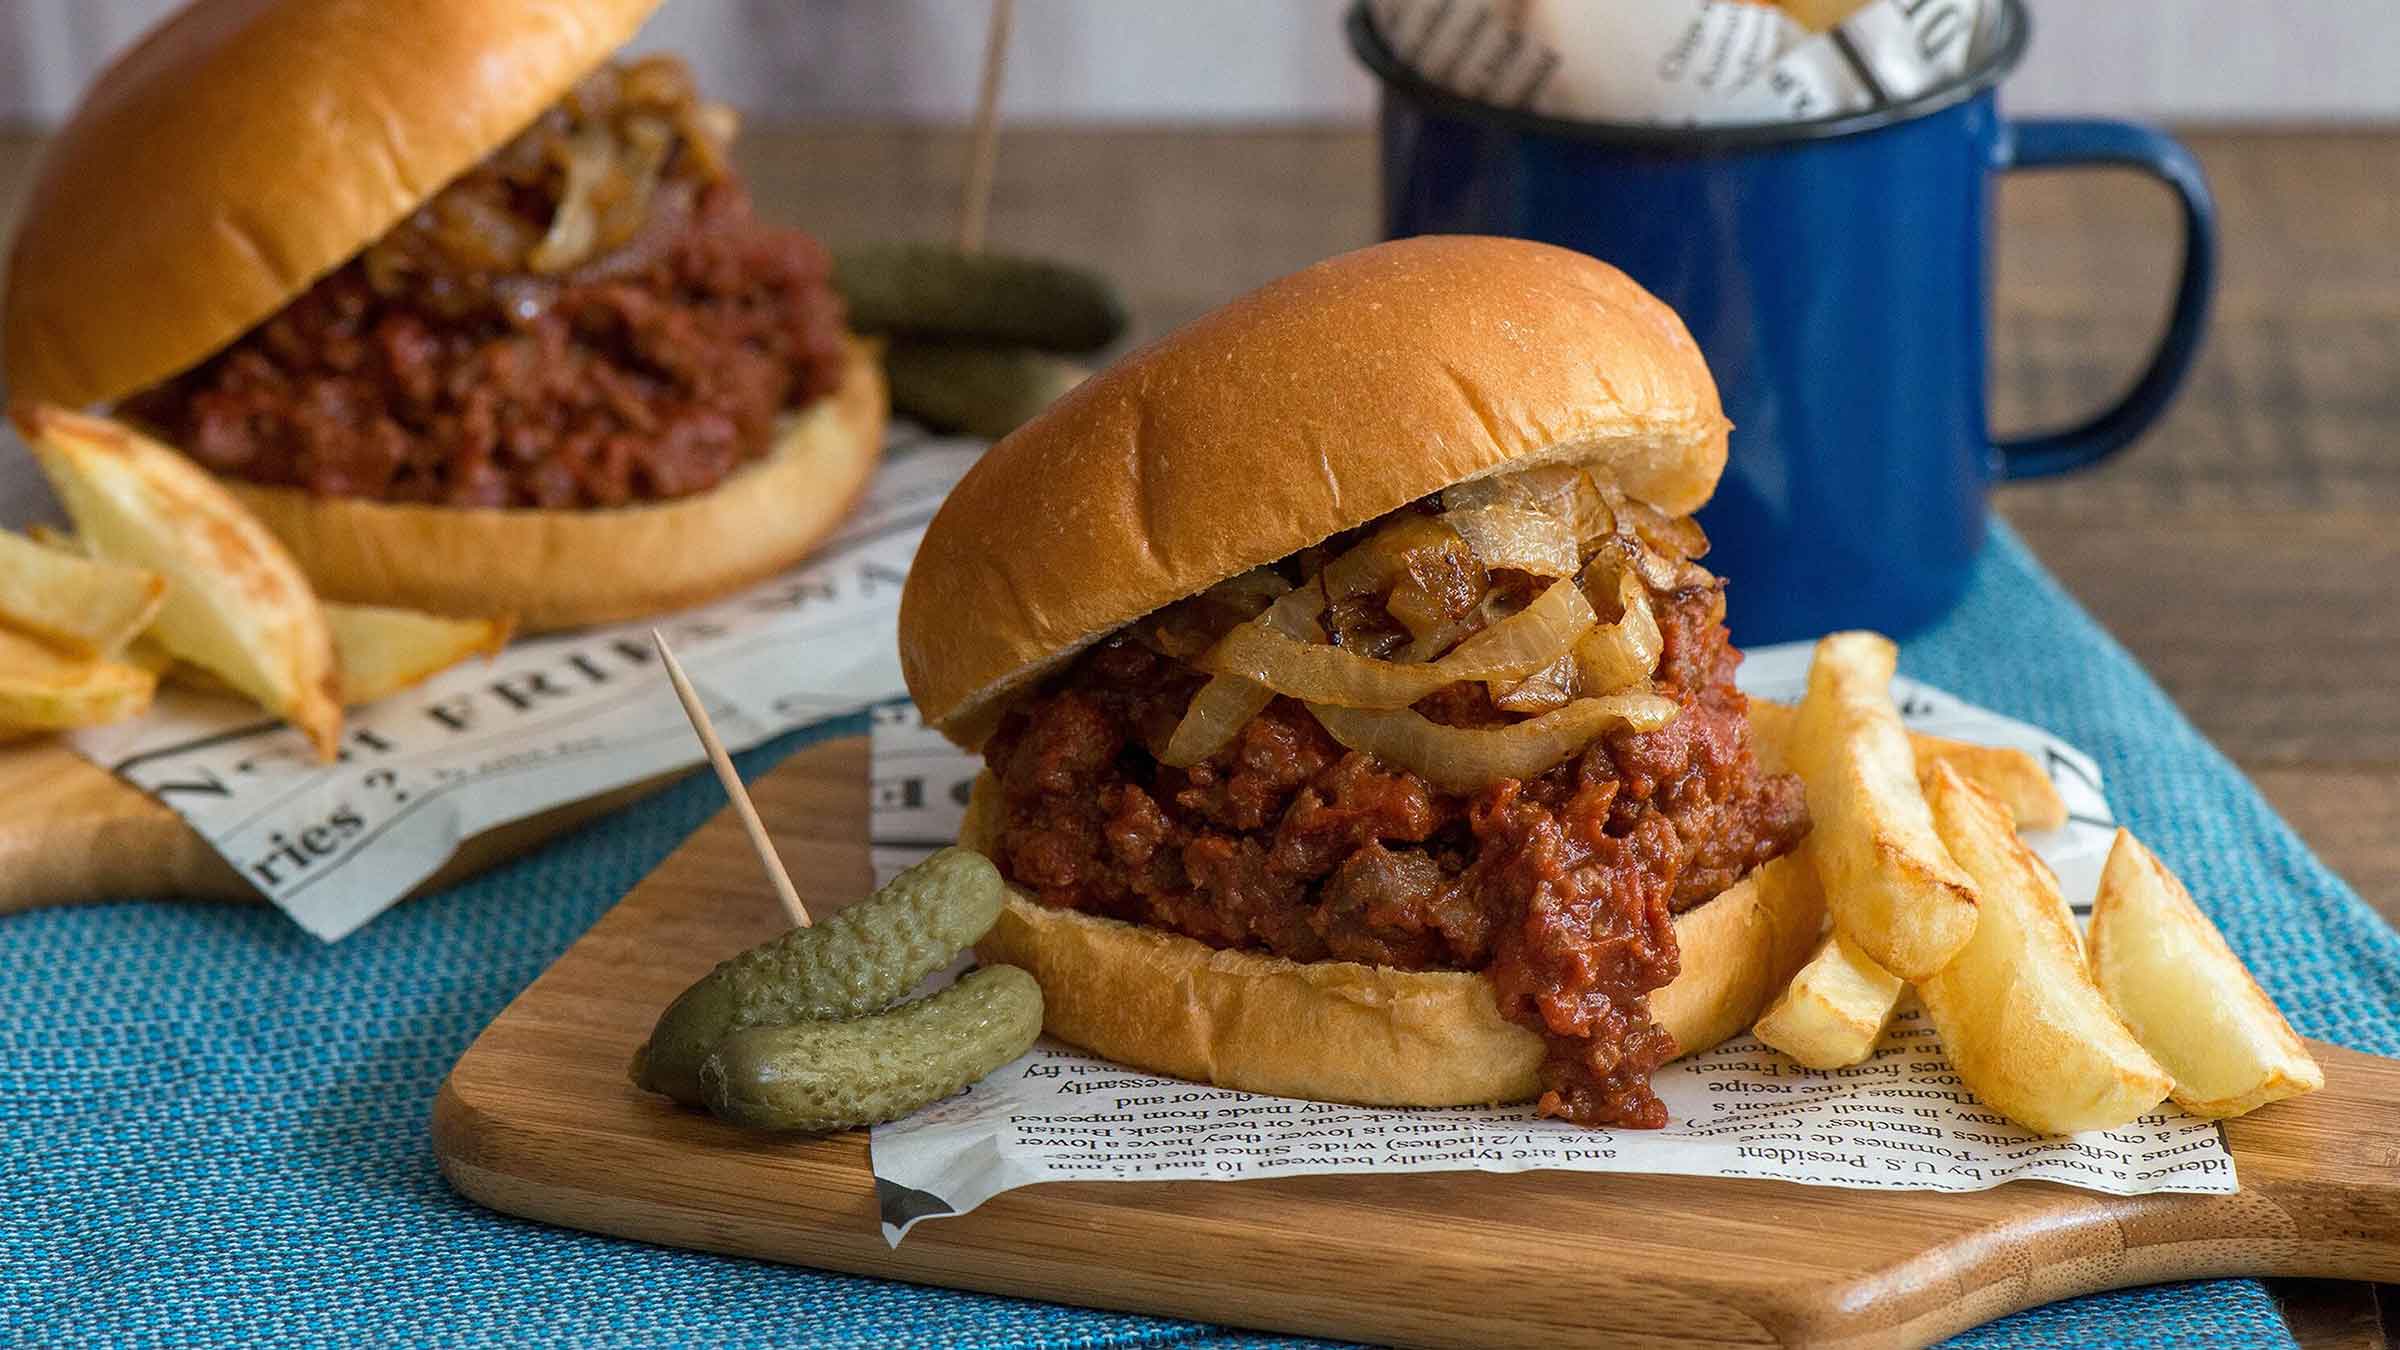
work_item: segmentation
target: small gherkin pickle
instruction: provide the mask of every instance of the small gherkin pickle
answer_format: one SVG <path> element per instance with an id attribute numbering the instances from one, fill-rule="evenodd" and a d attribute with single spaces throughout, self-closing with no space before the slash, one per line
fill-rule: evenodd
<path id="1" fill-rule="evenodd" d="M 668 1006 L 633 1063 L 632 1076 L 637 1085 L 695 1106 L 704 1102 L 699 1076 L 702 1061 L 728 1034 L 759 1026 L 857 1018 L 886 1008 L 984 934 L 998 917 L 1005 890 L 994 864 L 977 852 L 952 846 L 903 872 L 871 897 L 812 927 L 799 928 L 722 963 Z"/>
<path id="2" fill-rule="evenodd" d="M 1003 437 L 1080 383 L 1090 372 L 1070 359 L 1027 348 L 905 341 L 896 341 L 885 351 L 885 368 L 894 409 L 938 431 L 958 432 L 994 440 Z"/>
<path id="3" fill-rule="evenodd" d="M 834 283 L 845 300 L 850 326 L 863 333 L 1030 347 L 1051 351 L 1090 352 L 1112 343 L 1127 327 L 1127 307 L 1107 280 L 1087 271 L 1048 260 L 960 250 L 930 243 L 901 242 L 866 245 L 840 250 L 834 258 Z"/>
<path id="4" fill-rule="evenodd" d="M 1022 1055 L 1040 1035 L 1044 1006 L 1038 983 L 1022 969 L 1004 965 L 978 969 L 937 994 L 878 1015 L 851 1020 L 750 1028 L 725 1038 L 702 1062 L 699 1077 L 709 1110 L 730 1122 L 762 1129 L 823 1132 L 890 1121 L 946 1097 Z"/>

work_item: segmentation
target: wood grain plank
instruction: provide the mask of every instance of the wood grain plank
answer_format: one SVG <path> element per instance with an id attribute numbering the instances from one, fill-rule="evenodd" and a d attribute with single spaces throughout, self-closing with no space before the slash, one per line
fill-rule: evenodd
<path id="1" fill-rule="evenodd" d="M 172 810 L 54 741 L 0 747 L 0 915 L 41 907 L 154 898 L 264 904 L 264 898 Z M 431 893 L 498 865 L 587 822 L 652 794 L 692 770 L 682 768 L 512 822 L 466 840 L 440 868 L 409 892 L 410 897 Z"/>
<path id="2" fill-rule="evenodd" d="M 2107 1197 L 2036 1183 L 1967 1195 L 1844 1191 L 1768 1182 L 1560 1173 L 1307 1177 L 1231 1183 L 1063 1183 L 1014 1190 L 966 1216 L 923 1224 L 896 1250 L 877 1235 L 864 1133 L 801 1141 L 746 1133 L 633 1088 L 625 1066 L 661 1007 L 720 957 L 782 929 L 781 914 L 729 812 L 708 824 L 509 1007 L 452 1071 L 434 1111 L 435 1153 L 455 1186 L 479 1202 L 531 1218 L 647 1240 L 939 1284 L 1401 1345 L 1501 1346 L 1593 1341 L 1653 1345 L 1918 1345 L 2020 1307 L 2095 1289 L 2207 1274 L 2267 1273 L 2400 1278 L 2400 1064 L 2323 1046 L 2329 1089 L 2227 1125 L 2245 1189 L 2235 1196 Z M 752 785 L 810 908 L 828 910 L 866 890 L 864 741 L 816 746 Z"/>

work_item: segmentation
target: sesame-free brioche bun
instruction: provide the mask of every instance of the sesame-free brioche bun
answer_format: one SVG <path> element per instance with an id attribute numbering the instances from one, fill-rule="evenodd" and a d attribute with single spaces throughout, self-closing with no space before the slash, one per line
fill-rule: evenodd
<path id="1" fill-rule="evenodd" d="M 9 398 L 18 405 L 111 403 L 190 369 L 271 316 L 518 134 L 632 37 L 658 0 L 196 0 L 150 32 L 100 76 L 53 142 L 17 225 L 0 328 Z M 626 619 L 706 601 L 796 563 L 830 532 L 865 485 L 879 454 L 888 400 L 876 355 L 853 339 L 839 392 L 783 418 L 769 452 L 702 493 L 617 509 L 476 509 L 384 502 L 225 479 L 225 486 L 283 541 L 317 590 L 328 598 L 470 615 L 512 614 L 526 632 Z"/>
<path id="2" fill-rule="evenodd" d="M 997 923 L 975 947 L 980 961 L 1016 965 L 1032 974 L 1043 989 L 1045 1032 L 1127 1066 L 1247 1091 L 1369 1105 L 1434 1106 L 1510 1103 L 1535 1098 L 1545 1048 L 1540 1036 L 1502 1016 L 1486 976 L 1476 972 L 1408 971 L 1341 961 L 1296 962 L 1255 952 L 1217 949 L 1179 934 L 1042 904 L 1012 884 Z M 1681 974 L 1649 997 L 1650 1014 L 1685 1055 L 1704 1051 L 1748 1027 L 1811 954 L 1821 935 L 1825 903 L 1804 849 L 1757 868 L 1732 887 L 1674 920 Z M 998 786 L 987 772 L 977 780 L 959 843 L 990 855 L 997 839 Z"/>
<path id="3" fill-rule="evenodd" d="M 625 507 L 571 510 L 445 507 L 315 495 L 303 489 L 220 480 L 285 546 L 322 597 L 339 601 L 400 605 L 448 615 L 513 615 L 521 632 L 536 632 L 630 619 L 703 603 L 792 567 L 834 531 L 865 487 L 880 457 L 888 403 L 882 370 L 869 343 L 851 339 L 839 389 L 778 421 L 773 448 L 702 493 Z"/>
<path id="4" fill-rule="evenodd" d="M 196 0 L 150 31 L 99 77 L 52 141 L 23 207 L 8 265 L 6 316 L 0 330 L 10 399 L 78 407 L 114 401 L 191 367 L 253 327 L 382 235 L 450 181 L 506 143 L 632 36 L 658 0 Z"/>
<path id="5" fill-rule="evenodd" d="M 1613 267 L 1581 254 L 1529 241 L 1440 235 L 1387 243 L 1335 257 L 1270 283 L 1114 363 L 996 445 L 956 486 L 926 533 L 903 593 L 899 635 L 905 680 L 924 718 L 962 746 L 979 746 L 1008 697 L 1100 637 L 1151 611 L 1466 479 L 1553 462 L 1586 464 L 1633 496 L 1680 515 L 1708 498 L 1723 467 L 1729 426 L 1700 352 L 1675 313 Z"/>

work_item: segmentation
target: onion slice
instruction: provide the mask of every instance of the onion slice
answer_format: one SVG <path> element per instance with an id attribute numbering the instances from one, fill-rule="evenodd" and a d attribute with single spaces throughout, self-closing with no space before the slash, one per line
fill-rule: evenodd
<path id="1" fill-rule="evenodd" d="M 1663 655 L 1663 635 L 1655 617 L 1648 591 L 1638 573 L 1629 570 L 1618 575 L 1618 593 L 1623 613 L 1617 622 L 1597 626 L 1577 643 L 1573 653 L 1580 690 L 1597 693 L 1619 690 L 1646 680 L 1655 672 Z"/>
<path id="2" fill-rule="evenodd" d="M 1454 682 L 1521 678 L 1554 663 L 1598 623 L 1597 616 L 1575 581 L 1557 581 L 1523 610 L 1476 633 L 1437 661 L 1408 664 L 1377 660 L 1335 646 L 1299 641 L 1263 622 L 1238 626 L 1199 663 L 1213 674 L 1237 676 L 1307 702 L 1380 709 L 1401 709 Z"/>
<path id="3" fill-rule="evenodd" d="M 1560 520 L 1582 541 L 1614 533 L 1619 526 L 1611 503 L 1586 469 L 1576 465 L 1555 464 L 1470 480 L 1443 490 L 1441 501 L 1446 513 L 1498 506 L 1520 508 Z"/>
<path id="4" fill-rule="evenodd" d="M 566 271 L 590 256 L 599 240 L 600 216 L 594 194 L 617 167 L 617 144 L 605 126 L 592 126 L 581 129 L 565 140 L 560 151 L 562 182 L 558 203 L 546 234 L 526 258 L 525 264 L 532 272 L 550 274 Z"/>
<path id="5" fill-rule="evenodd" d="M 1218 675 L 1205 684 L 1193 698 L 1158 758 L 1165 765 L 1186 769 L 1217 753 L 1234 739 L 1243 727 L 1265 710 L 1276 696 L 1273 690 L 1240 677 Z"/>
<path id="6" fill-rule="evenodd" d="M 1523 722 L 1492 728 L 1443 727 L 1408 709 L 1370 710 L 1311 704 L 1310 711 L 1338 743 L 1414 773 L 1444 791 L 1473 792 L 1502 779 L 1526 779 L 1542 773 L 1584 748 L 1599 735 L 1620 726 L 1650 732 L 1670 723 L 1681 709 L 1673 699 L 1652 692 L 1628 692 L 1573 701 L 1557 710 Z"/>
<path id="7" fill-rule="evenodd" d="M 1170 767 L 1187 768 L 1223 750 L 1249 721 L 1263 712 L 1276 695 L 1273 689 L 1237 675 L 1217 675 L 1195 695 L 1157 758 Z M 1285 641 L 1306 642 L 1323 636 L 1316 618 L 1327 606 L 1322 582 L 1314 580 L 1298 588 L 1287 590 L 1255 618 L 1236 627 L 1235 633 L 1253 629 Z"/>
<path id="8" fill-rule="evenodd" d="M 1440 518 L 1466 542 L 1486 568 L 1506 568 L 1559 579 L 1574 575 L 1579 565 L 1578 541 L 1565 521 L 1549 513 L 1520 506 L 1494 505 L 1449 511 Z"/>

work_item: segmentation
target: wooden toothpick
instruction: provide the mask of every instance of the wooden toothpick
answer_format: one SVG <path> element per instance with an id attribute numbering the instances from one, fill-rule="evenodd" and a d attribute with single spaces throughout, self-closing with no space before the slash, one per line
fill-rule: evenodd
<path id="1" fill-rule="evenodd" d="M 660 631 L 654 627 L 651 634 L 672 685 L 738 815 L 767 874 L 792 922 L 799 927 L 810 927 L 813 923 L 774 847 L 750 797 L 691 682 Z"/>
<path id="2" fill-rule="evenodd" d="M 961 252 L 978 252 L 982 247 L 996 156 L 997 110 L 1013 12 L 1013 0 L 993 0 L 970 147 L 970 157 L 963 189 L 957 241 Z"/>

